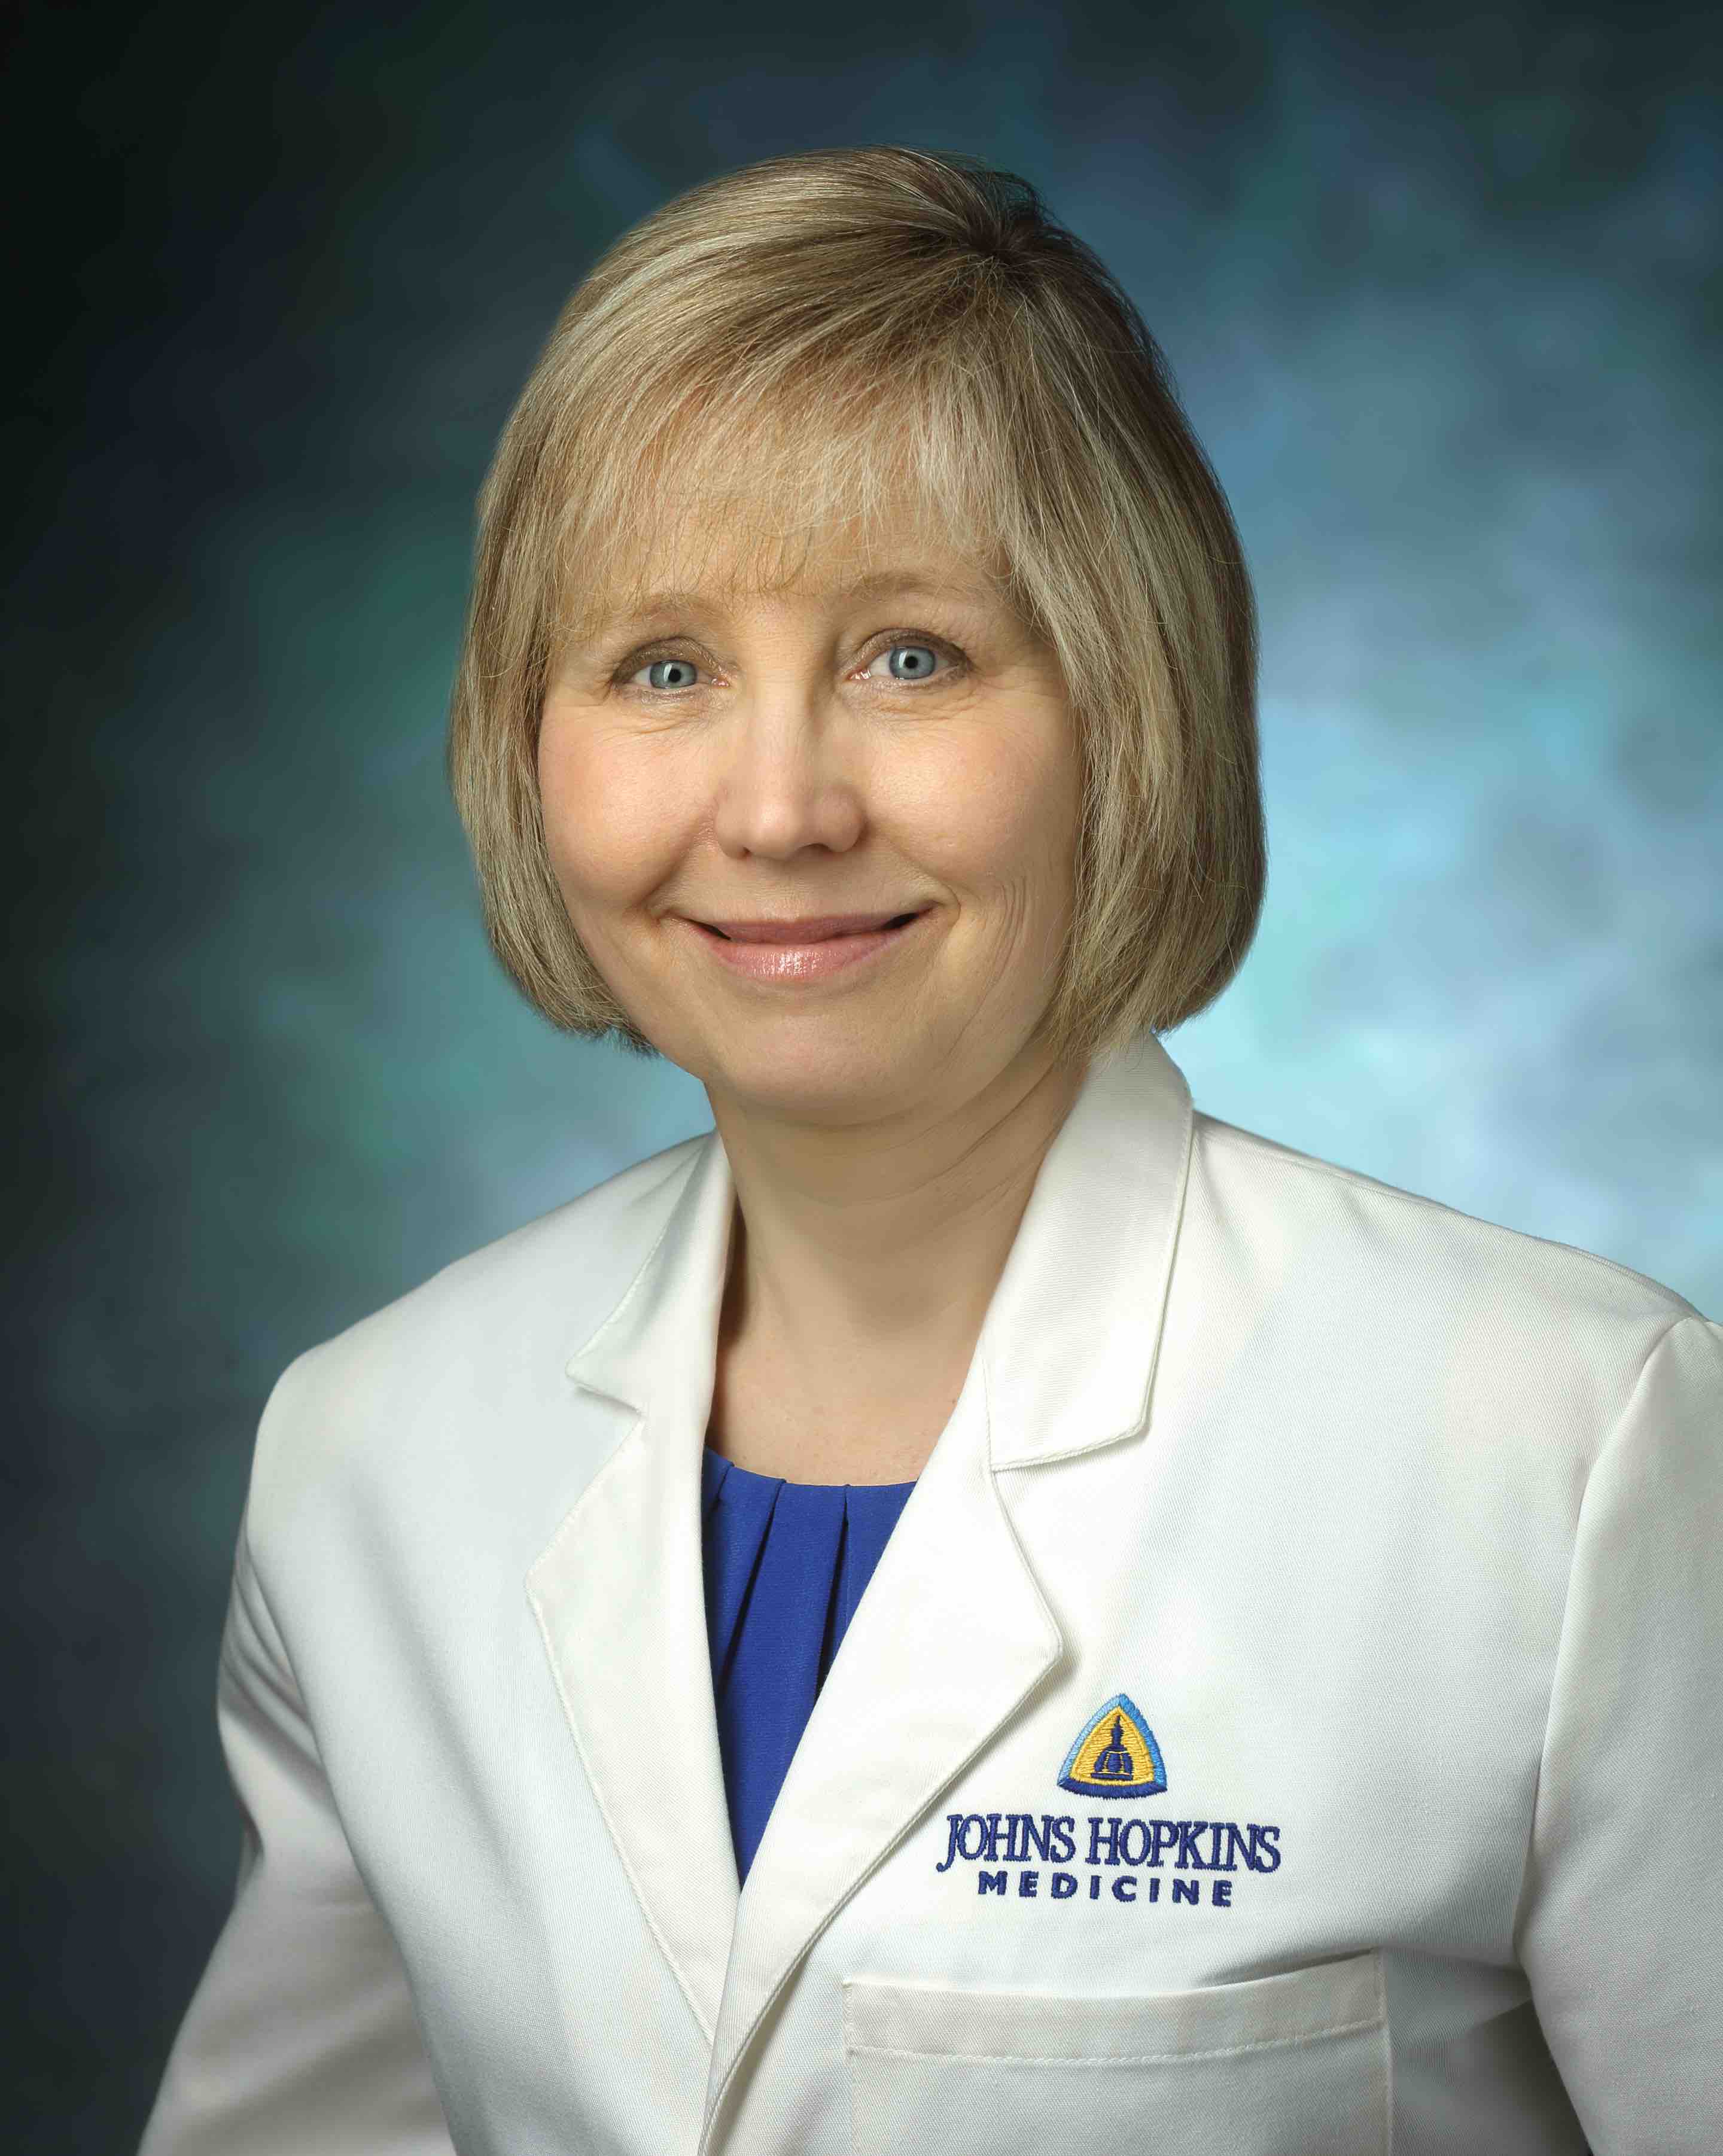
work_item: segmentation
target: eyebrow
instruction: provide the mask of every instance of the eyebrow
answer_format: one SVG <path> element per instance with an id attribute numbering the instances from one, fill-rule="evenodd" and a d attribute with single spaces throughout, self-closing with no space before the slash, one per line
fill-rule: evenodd
<path id="1" fill-rule="evenodd" d="M 864 599 L 893 594 L 989 603 L 997 595 L 986 585 L 970 580 L 940 577 L 929 569 L 886 569 L 869 572 L 819 595 L 835 600 Z M 663 613 L 691 610 L 713 603 L 710 594 L 691 589 L 667 588 L 644 595 L 638 602 L 586 619 L 580 625 L 582 634 L 587 636 L 603 634 Z"/>

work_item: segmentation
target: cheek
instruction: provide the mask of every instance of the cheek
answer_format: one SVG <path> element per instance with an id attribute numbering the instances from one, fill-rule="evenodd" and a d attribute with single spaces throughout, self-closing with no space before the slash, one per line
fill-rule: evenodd
<path id="1" fill-rule="evenodd" d="M 1054 906 L 1063 902 L 1074 845 L 1077 796 L 1076 778 L 1061 745 L 996 738 L 942 775 L 941 784 L 923 803 L 924 827 L 932 834 L 953 880 L 982 890 L 1032 890 Z"/>
<path id="2" fill-rule="evenodd" d="M 569 902 L 602 906 L 631 903 L 650 891 L 669 874 L 685 842 L 675 807 L 688 794 L 646 744 L 621 741 L 569 722 L 558 723 L 548 709 L 539 749 L 538 772 L 547 850 L 558 882 Z"/>

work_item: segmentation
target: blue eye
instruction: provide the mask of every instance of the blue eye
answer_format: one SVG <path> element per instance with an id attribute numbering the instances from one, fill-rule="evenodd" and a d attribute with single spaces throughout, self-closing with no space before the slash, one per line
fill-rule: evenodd
<path id="1" fill-rule="evenodd" d="M 886 654 L 893 678 L 902 680 L 918 680 L 928 677 L 935 670 L 937 655 L 931 647 L 917 643 L 905 642 L 890 646 Z"/>
<path id="2" fill-rule="evenodd" d="M 654 690 L 673 690 L 692 686 L 698 670 L 694 663 L 681 658 L 664 658 L 649 662 L 643 670 L 648 675 L 647 685 Z"/>

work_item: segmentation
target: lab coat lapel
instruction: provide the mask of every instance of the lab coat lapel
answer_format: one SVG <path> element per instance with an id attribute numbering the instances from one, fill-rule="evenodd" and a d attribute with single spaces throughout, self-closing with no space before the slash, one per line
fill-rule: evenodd
<path id="1" fill-rule="evenodd" d="M 728 1165 L 715 1134 L 699 1151 L 658 1243 L 612 1315 L 567 1366 L 580 1390 L 576 1412 L 613 1418 L 622 1437 L 528 1574 L 527 1587 L 567 1720 L 602 1813 L 638 1897 L 708 2041 L 715 2025 L 734 1928 L 738 1887 L 715 1722 L 705 1612 L 700 1512 L 701 1459 L 710 1403 L 733 1202 Z M 655 1744 L 668 1738 L 674 1768 L 667 1773 Z"/>
<path id="2" fill-rule="evenodd" d="M 723 2099 L 751 2036 L 808 1947 L 859 1883 L 1059 1665 L 1065 1643 L 1012 1525 L 1008 1470 L 1091 1451 L 1140 1431 L 1146 1418 L 1187 1173 L 1193 1116 L 1182 1075 L 1151 1035 L 1093 1067 L 1045 1159 L 987 1314 L 960 1399 L 900 1518 L 823 1686 L 765 1830 L 743 1891 L 714 2049 L 702 2149 L 720 2139 Z"/>
<path id="3" fill-rule="evenodd" d="M 1060 1634 L 1019 1551 L 987 1465 L 984 1377 L 977 1362 L 947 1427 L 908 1501 L 822 1687 L 754 1858 L 742 1896 L 709 2083 L 708 2140 L 731 2076 L 761 2017 L 808 1946 L 869 1871 L 1027 1698 L 1061 1655 Z"/>

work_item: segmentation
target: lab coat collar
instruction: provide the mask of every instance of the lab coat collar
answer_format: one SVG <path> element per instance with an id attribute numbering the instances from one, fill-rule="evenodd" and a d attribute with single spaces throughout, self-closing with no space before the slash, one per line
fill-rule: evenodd
<path id="1" fill-rule="evenodd" d="M 1044 1159 L 986 1318 L 977 1351 L 987 1363 L 992 1466 L 1013 1467 L 1092 1450 L 1136 1432 L 1145 1418 L 1184 1192 L 1194 1115 L 1183 1074 L 1152 1034 L 1147 1034 L 1091 1068 Z M 720 1300 L 727 1270 L 735 1189 L 720 1142 L 712 1132 L 698 1151 L 693 1170 L 656 1245 L 615 1309 L 567 1365 L 579 1385 L 642 1409 L 653 1395 L 710 1412 Z"/>
<path id="2" fill-rule="evenodd" d="M 860 1881 L 1059 1664 L 1064 1643 L 1016 1537 L 998 1472 L 1097 1450 L 1144 1426 L 1183 1199 L 1193 1119 L 1184 1078 L 1151 1034 L 1093 1065 L 1041 1168 L 987 1313 L 961 1397 L 902 1514 L 821 1691 L 740 1897 L 728 1825 L 704 1614 L 699 1487 L 734 1208 L 734 1183 L 715 1132 L 697 1148 L 654 1249 L 608 1318 L 567 1362 L 568 1376 L 618 1417 L 619 1441 L 528 1575 L 528 1587 L 568 1720 L 605 1820 L 647 1916 L 713 2049 L 705 2148 L 749 2041 L 806 1948 Z"/>

